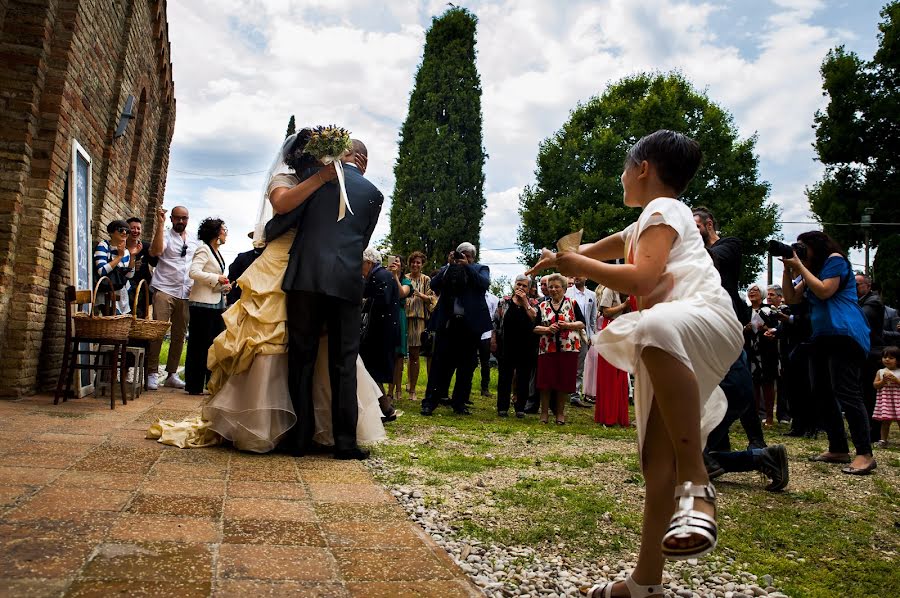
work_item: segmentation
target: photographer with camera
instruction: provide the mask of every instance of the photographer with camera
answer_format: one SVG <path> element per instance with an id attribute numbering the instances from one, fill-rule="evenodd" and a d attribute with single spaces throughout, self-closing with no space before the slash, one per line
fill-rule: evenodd
<path id="1" fill-rule="evenodd" d="M 774 426 L 775 384 L 778 375 L 778 352 L 777 339 L 767 332 L 775 329 L 778 323 L 770 306 L 763 305 L 761 289 L 755 284 L 748 288 L 747 294 L 751 309 L 751 320 L 744 326 L 745 347 L 750 363 L 753 381 L 756 412 L 765 416 L 765 426 Z"/>
<path id="2" fill-rule="evenodd" d="M 854 475 L 867 475 L 877 467 L 872 451 L 868 414 L 864 406 L 860 384 L 860 372 L 870 348 L 869 327 L 857 301 L 856 284 L 850 263 L 838 244 L 822 231 L 811 231 L 799 235 L 797 243 L 790 247 L 782 246 L 772 253 L 779 256 L 784 265 L 783 286 L 786 301 L 790 304 L 797 303 L 804 298 L 809 301 L 812 327 L 811 377 L 814 396 L 821 401 L 825 429 L 829 440 L 828 452 L 813 456 L 810 460 L 833 463 L 849 463 L 841 472 Z M 841 410 L 847 420 L 857 455 L 851 460 Z M 794 285 L 794 275 L 802 279 Z"/>
<path id="3" fill-rule="evenodd" d="M 466 415 L 470 412 L 465 408 L 471 392 L 472 377 L 476 366 L 480 340 L 483 334 L 493 328 L 484 294 L 490 286 L 490 272 L 488 267 L 475 262 L 476 250 L 473 244 L 464 241 L 448 257 L 448 263 L 432 277 L 431 288 L 440 295 L 431 323 L 436 334 L 432 368 L 421 410 L 422 415 L 431 415 L 441 399 L 447 396 L 452 375 L 456 371 L 456 381 L 451 402 L 454 413 Z"/>

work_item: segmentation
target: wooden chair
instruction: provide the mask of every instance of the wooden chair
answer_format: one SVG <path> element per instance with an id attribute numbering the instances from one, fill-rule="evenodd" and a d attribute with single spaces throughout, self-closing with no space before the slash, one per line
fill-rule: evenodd
<path id="1" fill-rule="evenodd" d="M 92 295 L 90 290 L 77 290 L 72 286 L 68 286 L 65 291 L 66 309 L 66 338 L 62 363 L 53 404 L 58 404 L 61 398 L 65 402 L 69 396 L 75 396 L 72 387 L 72 381 L 77 370 L 90 370 L 98 372 L 108 372 L 110 381 L 114 381 L 117 371 L 119 374 L 119 384 L 123 405 L 127 403 L 125 394 L 126 362 L 125 355 L 127 340 L 106 338 L 99 336 L 76 336 L 73 315 L 84 306 L 92 303 Z M 115 409 L 115 384 L 110 384 L 110 408 Z M 80 363 L 80 357 L 87 357 L 87 363 Z M 91 344 L 97 344 L 98 350 L 91 350 Z M 88 345 L 86 350 L 80 347 L 84 344 Z M 103 350 L 98 349 L 104 345 L 108 346 Z"/>

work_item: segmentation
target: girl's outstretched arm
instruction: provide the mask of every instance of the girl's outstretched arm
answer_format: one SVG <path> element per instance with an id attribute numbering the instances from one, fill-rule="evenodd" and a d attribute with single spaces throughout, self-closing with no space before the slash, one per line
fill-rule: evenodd
<path id="1" fill-rule="evenodd" d="M 671 247 L 677 236 L 676 231 L 667 225 L 659 224 L 647 228 L 641 235 L 636 248 L 633 264 L 608 264 L 580 253 L 561 253 L 556 255 L 555 262 L 561 273 L 570 276 L 584 276 L 623 293 L 639 296 L 649 295 L 659 284 L 665 270 Z"/>
<path id="2" fill-rule="evenodd" d="M 619 259 L 624 257 L 625 244 L 621 232 L 617 232 L 593 243 L 579 245 L 578 254 L 586 256 L 596 260 L 608 260 Z M 557 268 L 556 259 L 556 254 L 545 249 L 542 253 L 540 260 L 531 268 L 525 272 L 526 275 L 531 276 L 543 270 Z"/>

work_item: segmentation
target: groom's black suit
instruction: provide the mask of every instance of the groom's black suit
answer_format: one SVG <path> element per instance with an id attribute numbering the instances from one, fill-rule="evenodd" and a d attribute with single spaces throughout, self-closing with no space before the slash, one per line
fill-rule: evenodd
<path id="1" fill-rule="evenodd" d="M 360 339 L 360 312 L 363 289 L 362 254 L 368 244 L 378 219 L 383 201 L 383 194 L 352 165 L 344 164 L 345 185 L 352 212 L 347 211 L 345 218 L 338 223 L 339 189 L 336 181 L 323 186 L 292 212 L 273 218 L 266 226 L 266 236 L 270 241 L 296 225 L 297 229 L 282 287 L 287 296 L 287 318 L 289 345 L 289 387 L 298 422 L 288 448 L 302 453 L 309 449 L 315 428 L 312 395 L 312 384 L 320 336 L 323 326 L 327 328 L 329 371 L 332 395 L 332 419 L 336 453 L 351 451 L 357 447 L 356 432 L 358 415 L 356 365 Z"/>

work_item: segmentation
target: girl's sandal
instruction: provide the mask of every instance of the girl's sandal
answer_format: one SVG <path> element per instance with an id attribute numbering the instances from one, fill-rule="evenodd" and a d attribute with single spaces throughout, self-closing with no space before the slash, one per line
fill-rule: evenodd
<path id="1" fill-rule="evenodd" d="M 699 498 L 708 501 L 715 507 L 716 493 L 714 486 L 710 483 L 703 485 L 696 485 L 689 481 L 675 488 L 675 498 L 679 499 L 678 508 L 671 520 L 669 528 L 662 541 L 662 554 L 670 560 L 684 560 L 701 557 L 709 553 L 716 547 L 718 530 L 715 518 L 694 509 L 694 499 Z M 685 541 L 694 538 L 691 542 L 685 546 Z"/>
<path id="2" fill-rule="evenodd" d="M 663 595 L 664 591 L 662 585 L 658 584 L 650 585 L 638 585 L 629 574 L 624 581 L 625 585 L 629 592 L 629 596 L 633 598 L 646 597 L 651 596 L 656 594 Z M 581 593 L 588 598 L 611 598 L 614 585 L 618 582 L 615 581 L 609 581 L 586 588 L 580 588 Z"/>

